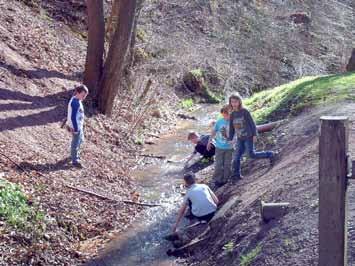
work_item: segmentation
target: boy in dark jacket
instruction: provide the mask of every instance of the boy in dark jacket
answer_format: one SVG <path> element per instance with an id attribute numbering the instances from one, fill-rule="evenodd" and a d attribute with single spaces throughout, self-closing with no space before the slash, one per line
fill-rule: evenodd
<path id="1" fill-rule="evenodd" d="M 233 164 L 234 168 L 234 173 L 233 177 L 237 179 L 242 178 L 240 164 L 243 153 L 246 151 L 251 158 L 256 159 L 268 158 L 270 160 L 270 164 L 273 165 L 275 157 L 275 153 L 271 151 L 266 151 L 256 152 L 254 144 L 257 140 L 257 131 L 255 123 L 251 115 L 248 110 L 243 107 L 241 96 L 233 95 L 229 99 L 229 103 L 232 110 L 230 121 L 230 130 L 229 139 L 232 141 L 236 134 L 237 142 L 237 148 L 236 153 Z"/>
<path id="2" fill-rule="evenodd" d="M 199 135 L 198 133 L 194 132 L 190 132 L 188 135 L 188 139 L 191 143 L 195 145 L 195 149 L 191 155 L 187 160 L 185 164 L 185 168 L 188 164 L 197 153 L 201 154 L 204 158 L 211 159 L 215 154 L 215 147 L 213 143 L 212 144 L 210 150 L 207 150 L 207 146 L 209 141 L 210 135 Z"/>

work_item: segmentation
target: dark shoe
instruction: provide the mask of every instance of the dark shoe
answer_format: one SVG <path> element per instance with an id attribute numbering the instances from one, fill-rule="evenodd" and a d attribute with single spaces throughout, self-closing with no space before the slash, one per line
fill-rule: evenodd
<path id="1" fill-rule="evenodd" d="M 218 188 L 221 187 L 227 183 L 228 182 L 215 182 L 215 186 Z"/>
<path id="2" fill-rule="evenodd" d="M 277 152 L 274 152 L 272 156 L 271 156 L 269 160 L 270 160 L 270 165 L 271 167 L 275 165 L 276 160 L 278 159 L 279 155 Z"/>
<path id="3" fill-rule="evenodd" d="M 245 178 L 243 177 L 245 176 L 239 175 L 237 176 L 232 176 L 231 178 L 231 182 L 234 183 L 235 183 Z"/>
<path id="4" fill-rule="evenodd" d="M 179 239 L 178 234 L 176 233 L 172 233 L 172 234 L 165 236 L 164 237 L 165 240 L 170 241 L 175 241 Z"/>
<path id="5" fill-rule="evenodd" d="M 82 164 L 83 163 L 77 162 L 73 162 L 73 166 L 80 169 L 84 168 Z"/>

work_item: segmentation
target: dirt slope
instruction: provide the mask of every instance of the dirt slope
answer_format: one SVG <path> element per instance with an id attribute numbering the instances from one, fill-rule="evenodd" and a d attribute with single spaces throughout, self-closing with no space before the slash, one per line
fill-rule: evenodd
<path id="1" fill-rule="evenodd" d="M 137 70 L 153 74 L 169 87 L 180 88 L 183 72 L 197 68 L 204 69 L 220 79 L 220 90 L 229 92 L 235 90 L 244 94 L 282 84 L 303 76 L 336 73 L 345 67 L 355 41 L 354 36 L 354 2 L 350 0 L 320 1 L 311 0 L 303 1 L 272 1 L 248 0 L 234 1 L 228 0 L 218 1 L 192 0 L 172 1 L 161 0 L 145 2 L 138 27 L 139 48 L 143 50 L 146 59 L 137 65 Z"/>
<path id="2" fill-rule="evenodd" d="M 93 255 L 103 238 L 109 238 L 109 231 L 120 231 L 133 219 L 139 208 L 124 204 L 107 201 L 67 188 L 66 184 L 87 189 L 117 199 L 129 199 L 134 191 L 134 187 L 128 175 L 128 170 L 136 162 L 136 147 L 130 138 L 128 125 L 120 112 L 111 119 L 97 115 L 87 119 L 86 138 L 82 158 L 86 166 L 83 170 L 72 169 L 68 163 L 70 136 L 66 131 L 60 128 L 61 121 L 66 115 L 67 103 L 71 96 L 73 86 L 79 82 L 85 59 L 86 41 L 74 33 L 65 25 L 50 18 L 44 13 L 33 12 L 30 8 L 17 1 L 0 1 L 2 12 L 0 16 L 0 145 L 0 173 L 8 180 L 21 184 L 33 203 L 39 205 L 46 215 L 47 230 L 38 241 L 23 242 L 26 237 L 8 227 L 4 223 L 0 224 L 1 235 L 0 239 L 1 265 L 75 265 Z M 29 173 L 25 174 L 4 155 L 9 157 Z M 87 112 L 90 117 L 93 113 L 88 105 Z M 17 250 L 15 255 L 12 250 Z"/>
<path id="3" fill-rule="evenodd" d="M 181 96 L 191 93 L 182 83 L 183 74 L 192 69 L 201 69 L 206 71 L 214 86 L 222 92 L 238 91 L 245 94 L 279 85 L 304 76 L 337 73 L 345 68 L 355 42 L 354 35 L 354 2 L 350 0 L 334 0 L 318 1 L 314 0 L 298 1 L 289 0 L 281 1 L 243 0 L 239 1 L 225 0 L 220 1 L 210 0 L 184 0 L 172 2 L 167 0 L 144 1 L 137 26 L 136 62 L 132 70 L 136 79 L 143 79 L 149 76 L 156 80 L 161 93 L 170 97 L 171 101 L 179 100 L 172 96 L 172 91 Z M 28 4 L 31 2 L 37 12 L 45 13 L 50 17 L 64 22 L 76 31 L 85 34 L 86 13 L 84 0 L 70 0 L 65 3 L 57 0 L 31 1 L 20 0 Z M 107 16 L 111 1 L 104 1 Z"/>
<path id="4" fill-rule="evenodd" d="M 317 265 L 318 225 L 318 150 L 319 116 L 324 115 L 345 115 L 351 118 L 349 152 L 355 153 L 355 129 L 354 125 L 355 117 L 355 104 L 351 102 L 345 103 L 308 110 L 301 115 L 286 122 L 270 135 L 266 136 L 270 144 L 266 144 L 267 147 L 277 148 L 280 152 L 281 158 L 273 168 L 269 169 L 266 162 L 250 161 L 244 172 L 246 173 L 245 179 L 233 186 L 227 185 L 216 191 L 223 202 L 228 202 L 232 205 L 224 214 L 222 219 L 211 224 L 212 231 L 208 235 L 207 241 L 191 250 L 193 255 L 190 260 L 191 265 L 240 265 L 243 256 L 246 257 L 257 249 L 255 256 L 250 259 L 250 264 L 241 265 Z M 265 224 L 261 222 L 260 213 L 260 199 L 269 202 L 290 202 L 292 208 L 283 218 Z M 354 185 L 350 181 L 349 194 L 349 265 L 355 265 L 355 242 L 354 227 L 355 208 Z"/>

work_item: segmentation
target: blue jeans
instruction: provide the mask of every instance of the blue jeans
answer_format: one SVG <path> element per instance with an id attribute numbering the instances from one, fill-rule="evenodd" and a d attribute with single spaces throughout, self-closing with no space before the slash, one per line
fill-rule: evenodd
<path id="1" fill-rule="evenodd" d="M 274 155 L 272 151 L 268 151 L 256 152 L 255 150 L 254 143 L 252 138 L 247 138 L 249 139 L 243 140 L 238 139 L 237 144 L 237 150 L 235 154 L 234 163 L 233 161 L 234 172 L 234 176 L 236 177 L 240 177 L 241 175 L 241 158 L 246 150 L 249 156 L 249 157 L 255 159 L 270 158 Z"/>
<path id="2" fill-rule="evenodd" d="M 84 141 L 84 134 L 82 130 L 77 133 L 73 133 L 72 135 L 71 150 L 71 159 L 73 163 L 78 163 L 80 159 L 80 147 L 81 145 Z"/>

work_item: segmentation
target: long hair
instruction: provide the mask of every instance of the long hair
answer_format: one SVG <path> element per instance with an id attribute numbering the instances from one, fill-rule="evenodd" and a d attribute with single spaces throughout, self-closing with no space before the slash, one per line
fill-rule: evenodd
<path id="1" fill-rule="evenodd" d="M 232 110 L 233 108 L 231 104 L 231 100 L 233 99 L 239 101 L 240 105 L 239 104 L 239 109 L 240 111 L 243 107 L 243 102 L 241 96 L 240 96 L 236 94 L 232 94 L 229 98 L 229 105 Z"/>

